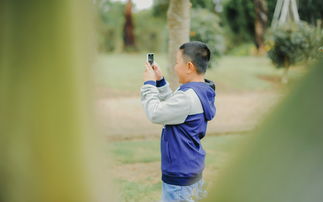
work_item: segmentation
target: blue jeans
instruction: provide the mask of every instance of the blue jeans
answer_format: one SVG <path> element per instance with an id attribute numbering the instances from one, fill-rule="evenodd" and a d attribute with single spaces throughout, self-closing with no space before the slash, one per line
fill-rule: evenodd
<path id="1" fill-rule="evenodd" d="M 207 192 L 203 186 L 204 184 L 203 178 L 197 182 L 193 184 L 188 186 L 184 186 L 172 185 L 162 182 L 162 197 L 161 202 L 194 202 L 206 197 L 208 193 Z"/>

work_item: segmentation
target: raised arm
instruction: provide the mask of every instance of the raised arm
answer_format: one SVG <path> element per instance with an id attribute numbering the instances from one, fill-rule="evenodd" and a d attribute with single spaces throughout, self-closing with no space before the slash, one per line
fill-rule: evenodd
<path id="1" fill-rule="evenodd" d="M 161 70 L 160 69 L 157 63 L 154 63 L 152 67 L 153 71 L 154 70 L 156 78 L 156 85 L 158 89 L 159 93 L 159 95 L 158 96 L 161 101 L 163 101 L 170 97 L 172 94 L 173 93 L 169 85 L 169 84 L 164 77 Z"/>
<path id="2" fill-rule="evenodd" d="M 190 110 L 190 97 L 186 95 L 186 93 L 182 91 L 177 91 L 171 96 L 167 100 L 161 101 L 159 97 L 159 91 L 153 82 L 148 81 L 141 87 L 141 101 L 148 119 L 154 123 L 166 125 L 173 125 L 183 123 L 189 114 Z"/>
<path id="3" fill-rule="evenodd" d="M 161 101 L 165 101 L 167 99 L 172 96 L 173 92 L 170 87 L 168 82 L 166 81 L 164 77 L 162 79 L 157 81 L 156 83 L 157 89 L 158 87 L 159 94 L 158 96 Z"/>

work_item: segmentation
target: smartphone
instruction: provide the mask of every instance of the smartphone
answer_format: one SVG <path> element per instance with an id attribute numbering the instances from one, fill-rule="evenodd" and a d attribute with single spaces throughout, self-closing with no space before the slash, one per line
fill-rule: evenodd
<path id="1" fill-rule="evenodd" d="M 147 61 L 151 64 L 149 65 L 153 65 L 154 61 L 154 53 L 148 53 L 147 56 Z"/>

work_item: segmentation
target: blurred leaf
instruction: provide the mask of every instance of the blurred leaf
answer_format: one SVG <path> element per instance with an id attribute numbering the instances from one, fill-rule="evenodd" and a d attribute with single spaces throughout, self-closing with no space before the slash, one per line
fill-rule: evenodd
<path id="1" fill-rule="evenodd" d="M 322 172 L 323 166 L 322 156 L 323 150 L 323 110 L 322 106 L 323 100 L 323 96 L 322 91 L 323 81 L 322 77 L 323 73 L 322 60 L 294 89 L 291 93 L 272 113 L 259 129 L 251 136 L 245 139 L 241 147 L 236 150 L 236 155 L 223 171 L 216 181 L 212 191 L 207 201 L 236 202 L 287 202 L 291 201 L 296 202 L 318 202 L 322 201 L 323 195 L 322 189 L 323 183 L 323 176 Z"/>
<path id="2" fill-rule="evenodd" d="M 106 201 L 113 198 L 102 187 L 106 188 L 107 182 L 106 175 L 102 172 L 105 168 L 99 151 L 101 147 L 94 130 L 94 118 L 92 106 L 90 63 L 95 50 L 92 29 L 93 19 L 90 2 L 86 0 L 28 1 L 7 0 L 1 1 L 0 8 L 1 17 L 0 42 L 1 46 L 0 59 L 0 172 L 0 201 L 11 202 L 71 202 Z"/>

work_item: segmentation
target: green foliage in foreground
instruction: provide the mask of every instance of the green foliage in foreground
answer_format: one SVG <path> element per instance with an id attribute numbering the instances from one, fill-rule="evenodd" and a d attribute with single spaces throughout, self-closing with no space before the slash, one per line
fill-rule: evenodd
<path id="1" fill-rule="evenodd" d="M 309 201 L 314 202 L 320 202 L 323 197 L 322 187 L 323 183 L 322 171 L 323 167 L 322 155 L 323 151 L 323 127 L 322 123 L 323 117 L 323 109 L 321 106 L 323 102 L 323 96 L 322 91 L 323 81 L 322 76 L 323 74 L 322 61 L 297 85 L 291 94 L 272 113 L 260 128 L 252 135 L 245 139 L 245 145 L 236 151 L 236 155 L 229 164 L 225 167 L 223 172 L 216 182 L 214 190 L 208 201 L 212 202 L 216 201 L 263 202 L 286 202 L 288 201 L 299 202 Z"/>
<path id="2" fill-rule="evenodd" d="M 29 1 L 5 0 L 0 2 L 0 42 L 1 46 L 0 53 L 0 192 L 0 202 L 85 202 L 112 201 L 110 189 L 98 189 L 98 187 L 105 187 L 109 180 L 102 172 L 105 165 L 100 150 L 102 141 L 96 138 L 93 121 L 94 121 L 90 91 L 90 74 L 89 69 L 93 46 L 93 36 L 90 31 L 93 25 L 90 1 L 84 0 Z"/>

